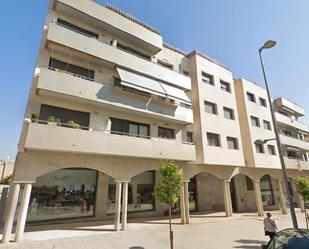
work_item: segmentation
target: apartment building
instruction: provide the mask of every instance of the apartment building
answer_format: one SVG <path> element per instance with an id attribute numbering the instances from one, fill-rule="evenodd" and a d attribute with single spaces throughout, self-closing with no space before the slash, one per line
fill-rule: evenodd
<path id="1" fill-rule="evenodd" d="M 52 0 L 49 7 L 28 101 L 15 165 L 14 180 L 10 187 L 2 242 L 8 242 L 11 237 L 14 217 L 18 217 L 14 241 L 21 241 L 26 223 L 48 222 L 66 219 L 115 220 L 115 231 L 126 228 L 127 217 L 140 217 L 163 216 L 168 209 L 154 200 L 153 192 L 156 182 L 160 181 L 158 171 L 162 159 L 174 160 L 183 171 L 185 180 L 180 196 L 180 202 L 172 209 L 175 214 L 180 212 L 182 224 L 189 223 L 191 211 L 225 211 L 227 217 L 236 212 L 258 211 L 258 215 L 263 215 L 263 209 L 281 209 L 286 212 L 284 190 L 276 146 L 272 141 L 263 148 L 256 147 L 255 140 L 274 137 L 268 101 L 265 90 L 251 82 L 242 79 L 234 82 L 232 72 L 224 65 L 197 51 L 185 52 L 164 43 L 159 31 L 112 6 L 104 6 L 90 0 Z M 275 100 L 277 115 L 293 122 L 288 127 L 299 134 L 298 145 L 307 143 L 306 125 L 299 129 L 297 119 L 301 114 L 293 106 L 286 112 L 286 102 Z M 305 147 L 298 146 L 299 152 L 295 158 L 297 163 L 288 165 L 292 177 L 307 173 Z M 295 148 L 295 140 L 293 145 L 287 143 L 286 155 L 291 158 L 291 147 Z"/>

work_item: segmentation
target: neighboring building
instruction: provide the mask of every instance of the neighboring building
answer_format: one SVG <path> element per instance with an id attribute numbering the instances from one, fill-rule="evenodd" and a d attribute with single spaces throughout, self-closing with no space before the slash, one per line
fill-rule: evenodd
<path id="1" fill-rule="evenodd" d="M 258 211 L 261 216 L 264 209 L 279 209 L 279 204 L 286 213 L 284 190 L 281 180 L 282 176 L 276 145 L 272 142 L 263 148 L 256 148 L 254 140 L 274 137 L 268 100 L 264 89 L 246 80 L 233 81 L 233 76 L 227 67 L 196 51 L 186 53 L 165 43 L 157 30 L 111 6 L 103 6 L 89 0 L 52 0 L 50 4 L 27 106 L 14 173 L 14 181 L 11 187 L 2 242 L 7 242 L 10 238 L 17 205 L 19 201 L 15 241 L 21 240 L 26 223 L 75 218 L 100 219 L 115 219 L 115 230 L 126 227 L 127 216 L 132 217 L 164 216 L 167 208 L 154 200 L 153 194 L 154 186 L 159 180 L 158 170 L 162 159 L 174 160 L 183 170 L 185 180 L 180 202 L 173 209 L 174 214 L 180 211 L 182 223 L 189 223 L 189 211 L 225 211 L 228 217 L 234 212 Z M 292 177 L 309 172 L 304 162 L 308 157 L 305 147 L 298 146 L 297 165 L 290 164 L 289 169 Z M 296 130 L 301 138 L 298 142 L 305 144 L 308 129 L 303 127 Z M 282 112 L 284 108 L 275 100 L 278 111 Z M 300 113 L 294 113 L 294 128 Z"/>
<path id="2" fill-rule="evenodd" d="M 10 161 L 2 160 L 0 160 L 0 181 L 1 183 L 3 179 L 7 177 L 12 175 L 14 170 L 14 162 Z"/>

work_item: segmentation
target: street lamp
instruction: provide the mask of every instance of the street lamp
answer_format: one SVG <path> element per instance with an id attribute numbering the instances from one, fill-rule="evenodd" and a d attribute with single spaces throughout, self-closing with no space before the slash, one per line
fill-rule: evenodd
<path id="1" fill-rule="evenodd" d="M 284 179 L 285 184 L 287 193 L 287 197 L 289 205 L 290 212 L 294 229 L 298 229 L 298 225 L 293 201 L 293 193 L 291 188 L 290 179 L 289 179 L 287 170 L 285 164 L 279 135 L 278 130 L 277 123 L 274 112 L 271 98 L 267 80 L 264 66 L 262 57 L 262 53 L 263 49 L 269 49 L 275 46 L 277 41 L 269 40 L 257 51 L 259 51 L 259 55 L 264 78 L 268 99 L 270 106 L 271 115 L 274 129 L 277 147 Z M 267 138 L 266 140 L 260 140 L 264 143 L 267 142 Z"/>

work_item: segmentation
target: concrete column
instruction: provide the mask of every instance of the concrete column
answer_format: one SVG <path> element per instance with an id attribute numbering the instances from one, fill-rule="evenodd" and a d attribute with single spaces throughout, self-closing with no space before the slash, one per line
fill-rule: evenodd
<path id="1" fill-rule="evenodd" d="M 228 180 L 224 180 L 223 183 L 223 189 L 224 201 L 224 205 L 227 218 L 232 216 L 232 204 L 231 200 L 230 185 L 230 181 Z"/>
<path id="2" fill-rule="evenodd" d="M 262 202 L 260 186 L 260 180 L 253 180 L 254 189 L 255 195 L 256 200 L 257 212 L 259 216 L 263 216 L 264 214 L 263 206 Z"/>
<path id="3" fill-rule="evenodd" d="M 32 184 L 28 183 L 24 185 L 24 188 L 21 203 L 19 215 L 18 217 L 16 229 L 14 241 L 17 242 L 21 241 L 23 238 L 24 231 L 25 227 L 28 209 L 30 198 L 32 186 Z"/>
<path id="4" fill-rule="evenodd" d="M 109 176 L 101 172 L 98 172 L 98 177 L 97 184 L 96 188 L 97 188 L 96 192 L 95 211 L 95 217 L 99 219 L 103 219 L 107 216 L 108 202 L 108 192 Z"/>
<path id="5" fill-rule="evenodd" d="M 185 216 L 186 224 L 189 224 L 190 222 L 189 200 L 188 184 L 188 180 L 187 182 L 184 182 L 184 200 L 185 212 Z"/>
<path id="6" fill-rule="evenodd" d="M 185 200 L 184 195 L 184 183 L 181 187 L 180 194 L 180 207 L 181 219 L 181 223 L 183 224 L 187 223 L 184 221 L 186 220 L 185 215 L 185 207 L 184 198 Z"/>
<path id="7" fill-rule="evenodd" d="M 280 199 L 280 205 L 282 209 L 282 213 L 285 214 L 287 214 L 286 197 L 284 193 L 284 190 L 282 189 L 284 189 L 282 180 L 278 180 L 279 191 Z"/>
<path id="8" fill-rule="evenodd" d="M 124 230 L 126 229 L 127 221 L 127 214 L 128 198 L 128 182 L 123 182 L 122 203 L 122 222 L 121 229 Z"/>
<path id="9" fill-rule="evenodd" d="M 117 181 L 116 183 L 115 200 L 115 210 L 114 214 L 115 216 L 114 229 L 115 231 L 119 231 L 120 220 L 121 204 L 121 189 L 122 183 Z"/>
<path id="10" fill-rule="evenodd" d="M 16 184 L 12 183 L 14 184 L 10 184 L 10 193 L 8 194 L 11 194 L 10 200 L 11 201 L 7 203 L 8 206 L 6 207 L 7 211 L 5 219 L 5 223 L 4 225 L 3 232 L 2 243 L 6 243 L 9 242 L 11 236 L 14 219 L 17 206 L 18 199 L 20 190 L 20 184 Z"/>

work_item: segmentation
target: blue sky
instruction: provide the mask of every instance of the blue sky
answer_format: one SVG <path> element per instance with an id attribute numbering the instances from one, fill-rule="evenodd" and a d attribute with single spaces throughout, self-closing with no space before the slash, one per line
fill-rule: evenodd
<path id="1" fill-rule="evenodd" d="M 309 17 L 308 13 L 309 5 L 309 0 L 261 0 L 257 1 L 239 0 L 190 0 L 149 0 L 145 1 L 137 0 L 109 0 L 108 2 L 133 15 L 160 30 L 165 42 L 188 52 L 197 49 L 227 65 L 233 73 L 235 78 L 243 77 L 259 83 L 263 83 L 257 50 L 267 39 L 277 39 L 278 45 L 271 50 L 265 51 L 264 57 L 273 96 L 281 95 L 301 105 L 309 112 L 309 81 L 308 77 L 309 43 Z M 0 159 L 5 159 L 7 155 L 14 159 L 33 72 L 48 4 L 48 0 L 33 0 L 25 1 L 11 0 L 1 2 L 0 29 L 2 33 L 0 41 L 0 68 L 1 74 L 0 85 L 1 89 L 0 106 Z M 309 117 L 302 120 L 309 123 Z M 105 3 L 108 1 L 99 1 Z"/>

